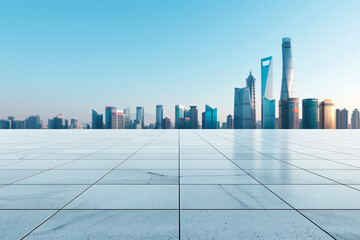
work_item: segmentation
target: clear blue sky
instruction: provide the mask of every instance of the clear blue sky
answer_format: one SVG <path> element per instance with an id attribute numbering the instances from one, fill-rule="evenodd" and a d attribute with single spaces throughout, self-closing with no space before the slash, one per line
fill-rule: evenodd
<path id="1" fill-rule="evenodd" d="M 205 104 L 218 108 L 219 121 L 224 121 L 226 115 L 233 112 L 233 101 L 234 87 L 243 87 L 250 69 L 257 80 L 256 85 L 258 120 L 260 116 L 260 58 L 274 56 L 274 97 L 279 100 L 281 83 L 281 37 L 292 37 L 294 72 L 294 96 L 301 99 L 310 97 L 333 98 L 339 108 L 345 107 L 352 111 L 356 107 L 360 107 L 360 0 L 352 0 L 254 1 L 192 0 L 94 1 L 88 0 L 36 1 L 0 0 L 0 119 L 14 114 L 19 120 L 31 114 L 39 114 L 44 120 L 61 112 L 66 119 L 76 117 L 83 121 L 91 121 L 91 108 L 103 113 L 106 104 L 123 108 L 129 106 L 134 113 L 137 105 L 144 106 L 146 113 L 155 115 L 155 104 L 164 104 L 164 115 L 174 119 L 174 104 L 198 105 L 202 112 Z"/>

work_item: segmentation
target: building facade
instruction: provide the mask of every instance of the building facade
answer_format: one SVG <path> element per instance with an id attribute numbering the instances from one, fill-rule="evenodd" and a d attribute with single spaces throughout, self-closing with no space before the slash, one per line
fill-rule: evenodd
<path id="1" fill-rule="evenodd" d="M 145 127 L 144 118 L 144 107 L 139 106 L 137 107 L 136 108 L 136 124 L 140 124 L 141 128 L 143 129 Z"/>
<path id="2" fill-rule="evenodd" d="M 345 108 L 341 110 L 340 109 L 336 109 L 336 129 L 348 129 L 349 122 L 348 121 L 348 110 L 346 110 Z"/>
<path id="3" fill-rule="evenodd" d="M 162 124 L 163 126 L 163 105 L 156 105 L 156 116 L 155 129 L 161 129 L 163 128 Z"/>
<path id="4" fill-rule="evenodd" d="M 211 108 L 210 106 L 206 105 L 205 106 L 205 112 L 202 113 L 202 128 L 205 129 L 217 129 L 217 108 Z"/>
<path id="5" fill-rule="evenodd" d="M 234 107 L 234 129 L 249 129 L 253 128 L 252 115 L 252 109 L 251 105 L 250 92 L 249 88 L 235 88 Z"/>
<path id="6" fill-rule="evenodd" d="M 231 114 L 230 113 L 227 117 L 227 123 L 226 121 L 227 124 L 226 125 L 227 129 L 233 129 L 233 119 Z"/>
<path id="7" fill-rule="evenodd" d="M 180 123 L 184 117 L 184 106 L 182 105 L 175 105 L 175 129 L 180 129 L 182 124 L 183 123 Z"/>
<path id="8" fill-rule="evenodd" d="M 251 113 L 251 128 L 254 129 L 256 128 L 256 103 L 255 88 L 255 84 L 256 80 L 253 76 L 251 71 L 247 79 L 246 80 L 246 85 L 249 90 L 250 99 Z"/>
<path id="9" fill-rule="evenodd" d="M 271 56 L 266 58 L 261 59 L 261 115 L 261 125 L 262 129 L 274 129 L 275 127 L 275 99 L 273 99 L 273 69 L 272 58 Z"/>
<path id="10" fill-rule="evenodd" d="M 320 102 L 319 105 L 319 128 L 322 129 L 336 129 L 336 114 L 335 103 L 330 99 L 324 99 L 324 101 Z"/>
<path id="11" fill-rule="evenodd" d="M 355 109 L 352 114 L 351 119 L 351 128 L 354 129 L 360 129 L 360 114 L 358 109 Z"/>
<path id="12" fill-rule="evenodd" d="M 199 128 L 198 119 L 198 111 L 197 106 L 190 106 L 190 111 L 189 109 L 190 117 L 190 128 L 193 129 L 197 129 Z"/>
<path id="13" fill-rule="evenodd" d="M 318 99 L 313 98 L 309 98 L 307 99 L 303 99 L 302 102 L 302 128 L 305 129 L 318 129 Z"/>

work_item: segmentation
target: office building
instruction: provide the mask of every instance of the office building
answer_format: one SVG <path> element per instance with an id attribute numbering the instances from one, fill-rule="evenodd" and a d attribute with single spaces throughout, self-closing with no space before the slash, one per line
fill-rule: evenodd
<path id="1" fill-rule="evenodd" d="M 291 129 L 292 126 L 296 126 L 295 122 L 291 122 L 297 114 L 293 114 L 293 116 L 288 116 L 293 112 L 289 112 L 289 108 L 294 107 L 296 104 L 294 100 L 288 100 L 293 98 L 293 68 L 292 61 L 291 42 L 290 38 L 283 38 L 282 47 L 282 62 L 283 66 L 282 77 L 281 94 L 279 104 L 279 124 L 281 129 Z M 289 106 L 290 103 L 293 106 Z"/>
<path id="2" fill-rule="evenodd" d="M 139 106 L 137 107 L 136 108 L 136 124 L 140 124 L 141 128 L 143 129 L 145 127 L 144 118 L 144 107 Z"/>
<path id="3" fill-rule="evenodd" d="M 184 120 L 180 120 L 184 118 L 184 106 L 182 105 L 175 105 L 175 129 L 181 129 L 182 127 L 182 123 L 179 122 L 181 122 Z"/>
<path id="4" fill-rule="evenodd" d="M 10 129 L 10 121 L 6 120 L 0 120 L 0 129 Z"/>
<path id="5" fill-rule="evenodd" d="M 30 116 L 26 119 L 25 120 L 25 128 L 28 129 L 41 129 L 42 127 L 42 123 L 40 119 L 40 116 L 36 115 L 37 116 Z"/>
<path id="6" fill-rule="evenodd" d="M 155 129 L 161 129 L 164 127 L 162 126 L 163 120 L 163 105 L 156 105 L 156 116 Z"/>
<path id="7" fill-rule="evenodd" d="M 319 105 L 319 128 L 322 129 L 336 129 L 336 114 L 335 103 L 330 99 L 324 99 L 324 101 L 320 102 Z"/>
<path id="8" fill-rule="evenodd" d="M 275 99 L 273 99 L 273 69 L 272 58 L 271 56 L 266 58 L 261 59 L 261 127 L 264 129 L 274 129 L 275 127 Z"/>
<path id="9" fill-rule="evenodd" d="M 107 106 L 105 109 L 105 129 L 116 129 L 116 109 L 115 107 Z"/>
<path id="10" fill-rule="evenodd" d="M 230 113 L 227 117 L 227 126 L 226 124 L 227 128 L 228 129 L 233 129 L 233 119 L 231 114 Z"/>
<path id="11" fill-rule="evenodd" d="M 49 119 L 48 122 L 48 129 L 63 129 L 63 119 L 61 114 L 59 114 L 59 115 L 53 118 L 54 119 Z"/>
<path id="12" fill-rule="evenodd" d="M 92 111 L 92 129 L 103 129 L 103 116 L 102 114 L 98 114 L 93 108 Z"/>
<path id="13" fill-rule="evenodd" d="M 190 117 L 190 129 L 197 129 L 199 128 L 198 124 L 199 126 L 198 119 L 198 111 L 197 106 L 190 106 L 190 111 L 189 109 Z"/>
<path id="14" fill-rule="evenodd" d="M 123 111 L 124 110 L 117 110 L 116 113 L 116 129 L 125 129 L 125 115 Z"/>
<path id="15" fill-rule="evenodd" d="M 336 109 L 336 129 L 348 129 L 348 110 L 346 110 L 345 108 L 341 110 L 340 109 Z"/>
<path id="16" fill-rule="evenodd" d="M 125 117 L 125 129 L 130 129 L 131 127 L 130 112 L 130 107 L 128 107 L 123 110 Z"/>
<path id="17" fill-rule="evenodd" d="M 250 73 L 247 79 L 246 80 L 246 86 L 249 90 L 250 97 L 251 115 L 251 128 L 254 129 L 256 128 L 256 106 L 255 89 L 255 84 L 256 80 L 253 76 L 251 70 Z"/>
<path id="18" fill-rule="evenodd" d="M 287 105 L 288 109 L 287 111 L 288 117 L 288 129 L 299 129 L 299 99 L 297 98 L 289 98 L 287 101 Z"/>
<path id="19" fill-rule="evenodd" d="M 303 99 L 302 102 L 302 129 L 317 129 L 318 127 L 318 99 L 313 98 L 309 98 L 307 99 Z"/>
<path id="20" fill-rule="evenodd" d="M 252 124 L 252 112 L 250 96 L 250 92 L 249 88 L 235 88 L 234 110 L 234 129 L 251 129 L 253 125 Z"/>
<path id="21" fill-rule="evenodd" d="M 360 129 L 360 114 L 358 109 L 355 109 L 352 114 L 351 119 L 351 128 L 354 129 Z"/>
<path id="22" fill-rule="evenodd" d="M 166 129 L 170 129 L 171 127 L 171 122 L 169 118 L 165 117 L 163 120 L 163 128 Z"/>
<path id="23" fill-rule="evenodd" d="M 202 114 L 202 128 L 205 129 L 216 129 L 217 127 L 217 108 L 213 108 L 209 107 L 211 106 L 205 105 L 205 110 Z"/>

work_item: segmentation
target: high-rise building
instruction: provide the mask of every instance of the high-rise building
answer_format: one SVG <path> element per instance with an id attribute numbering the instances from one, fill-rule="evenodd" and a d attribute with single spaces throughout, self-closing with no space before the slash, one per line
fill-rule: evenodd
<path id="1" fill-rule="evenodd" d="M 247 79 L 246 80 L 246 85 L 250 92 L 250 97 L 251 115 L 251 120 L 252 124 L 251 128 L 255 129 L 256 127 L 256 110 L 255 85 L 256 80 L 253 76 L 251 71 Z"/>
<path id="2" fill-rule="evenodd" d="M 233 129 L 233 119 L 231 114 L 230 113 L 227 117 L 227 126 L 226 124 L 227 128 L 228 129 Z"/>
<path id="3" fill-rule="evenodd" d="M 293 104 L 295 102 L 292 100 L 288 100 L 293 98 L 293 70 L 292 59 L 291 46 L 291 42 L 290 38 L 283 38 L 282 47 L 282 59 L 283 67 L 282 76 L 281 95 L 279 103 L 279 120 L 280 128 L 285 129 L 291 129 L 291 126 L 294 126 L 294 124 L 288 121 L 292 121 L 294 116 L 289 116 L 289 114 L 293 114 L 289 110 L 290 107 L 289 104 Z"/>
<path id="4" fill-rule="evenodd" d="M 49 119 L 48 122 L 48 128 L 51 129 L 63 129 L 63 119 L 61 114 L 59 114 L 59 115 L 53 118 L 54 119 Z"/>
<path id="5" fill-rule="evenodd" d="M 261 59 L 261 101 L 262 99 L 261 105 L 261 120 L 262 128 L 265 129 L 274 129 L 275 127 L 275 99 L 273 99 L 273 69 L 272 58 L 271 56 L 266 58 Z"/>
<path id="6" fill-rule="evenodd" d="M 288 115 L 288 129 L 299 129 L 299 99 L 297 98 L 289 98 L 287 101 L 287 105 L 288 109 L 287 111 Z"/>
<path id="7" fill-rule="evenodd" d="M 29 116 L 25 121 L 25 128 L 28 129 L 41 129 L 42 127 L 42 123 L 40 119 L 40 116 L 36 115 L 37 116 Z"/>
<path id="8" fill-rule="evenodd" d="M 64 123 L 63 129 L 69 129 L 69 123 L 67 119 L 66 120 L 65 118 Z"/>
<path id="9" fill-rule="evenodd" d="M 175 129 L 180 129 L 181 127 L 181 123 L 180 123 L 184 117 L 184 106 L 182 105 L 175 105 Z"/>
<path id="10" fill-rule="evenodd" d="M 10 129 L 10 121 L 6 120 L 0 120 L 0 129 Z"/>
<path id="11" fill-rule="evenodd" d="M 125 129 L 129 129 L 131 128 L 130 113 L 130 107 L 128 107 L 123 110 L 125 117 Z"/>
<path id="12" fill-rule="evenodd" d="M 340 109 L 336 109 L 336 129 L 348 129 L 348 110 L 346 110 L 345 108 L 341 110 Z"/>
<path id="13" fill-rule="evenodd" d="M 70 129 L 80 129 L 81 127 L 79 123 L 78 119 L 71 119 L 70 122 Z"/>
<path id="14" fill-rule="evenodd" d="M 163 125 L 164 127 L 162 128 L 166 129 L 170 129 L 171 127 L 171 122 L 169 118 L 165 117 L 163 120 Z"/>
<path id="15" fill-rule="evenodd" d="M 250 92 L 249 88 L 235 88 L 234 111 L 234 129 L 247 129 L 252 128 L 252 112 L 250 96 Z"/>
<path id="16" fill-rule="evenodd" d="M 202 128 L 205 129 L 216 129 L 217 127 L 217 108 L 211 108 L 210 106 L 206 105 L 205 106 L 205 112 L 202 113 Z"/>
<path id="17" fill-rule="evenodd" d="M 190 113 L 191 115 L 190 110 L 185 109 L 184 112 L 184 116 L 183 120 L 182 129 L 190 129 L 192 128 L 191 123 L 190 116 L 191 118 Z"/>
<path id="18" fill-rule="evenodd" d="M 116 113 L 116 129 L 125 129 L 125 115 L 123 111 L 124 110 L 117 110 Z"/>
<path id="19" fill-rule="evenodd" d="M 354 129 L 360 129 L 360 114 L 358 109 L 355 109 L 352 114 L 351 119 L 351 128 Z"/>
<path id="20" fill-rule="evenodd" d="M 107 106 L 105 109 L 105 128 L 108 129 L 116 129 L 116 109 L 115 107 Z"/>
<path id="21" fill-rule="evenodd" d="M 281 95 L 280 99 L 287 99 L 292 98 L 293 92 L 293 71 L 292 58 L 291 43 L 291 39 L 289 38 L 283 38 L 282 47 L 282 61 L 283 65 L 282 78 Z"/>
<path id="22" fill-rule="evenodd" d="M 190 111 L 189 109 L 190 117 L 190 128 L 193 129 L 197 129 L 199 128 L 198 119 L 198 111 L 197 106 L 190 106 Z"/>
<path id="23" fill-rule="evenodd" d="M 336 114 L 335 103 L 330 99 L 324 99 L 324 101 L 320 102 L 319 105 L 319 128 L 322 129 L 336 129 Z"/>
<path id="24" fill-rule="evenodd" d="M 309 98 L 307 99 L 303 99 L 302 102 L 302 128 L 305 129 L 317 129 L 318 127 L 318 99 L 313 98 Z"/>
<path id="25" fill-rule="evenodd" d="M 156 105 L 156 116 L 155 129 L 161 129 L 164 127 L 162 126 L 163 120 L 163 105 Z"/>
<path id="26" fill-rule="evenodd" d="M 141 128 L 144 128 L 145 127 L 144 118 L 144 107 L 138 106 L 136 109 L 136 123 L 141 125 Z"/>
<path id="27" fill-rule="evenodd" d="M 103 116 L 102 114 L 98 114 L 93 108 L 92 111 L 92 129 L 103 129 Z"/>

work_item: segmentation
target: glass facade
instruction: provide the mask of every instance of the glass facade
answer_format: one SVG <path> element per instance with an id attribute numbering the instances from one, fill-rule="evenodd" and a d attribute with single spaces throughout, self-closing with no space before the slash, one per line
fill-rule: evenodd
<path id="1" fill-rule="evenodd" d="M 252 110 L 251 103 L 250 92 L 249 88 L 235 88 L 235 98 L 234 103 L 235 101 L 234 110 L 234 129 L 249 129 L 253 128 L 252 117 Z"/>
<path id="2" fill-rule="evenodd" d="M 351 119 L 351 128 L 354 129 L 359 129 L 360 127 L 360 113 L 358 109 L 355 109 L 352 114 Z"/>
<path id="3" fill-rule="evenodd" d="M 255 92 L 255 84 L 256 80 L 253 76 L 251 71 L 250 74 L 246 80 L 246 84 L 248 89 L 249 89 L 250 100 L 251 112 L 251 128 L 255 129 L 256 127 L 256 109 Z"/>
<path id="4" fill-rule="evenodd" d="M 324 99 L 324 101 L 320 102 L 319 107 L 319 128 L 322 129 L 336 129 L 336 114 L 335 103 L 330 99 Z"/>
<path id="5" fill-rule="evenodd" d="M 205 129 L 217 129 L 217 108 L 211 108 L 210 106 L 206 105 L 205 106 L 205 112 L 203 112 L 202 117 L 202 128 Z"/>
<path id="6" fill-rule="evenodd" d="M 141 124 L 141 128 L 144 128 L 145 124 L 144 126 L 144 107 L 138 106 L 136 109 L 136 122 L 137 124 Z"/>
<path id="7" fill-rule="evenodd" d="M 190 128 L 193 129 L 198 129 L 198 111 L 197 106 L 190 106 L 190 120 L 191 124 Z"/>
<path id="8" fill-rule="evenodd" d="M 275 101 L 273 98 L 273 69 L 272 58 L 271 56 L 266 58 L 261 59 L 261 95 L 262 101 L 261 112 L 261 116 L 262 128 L 265 129 L 275 129 Z"/>
<path id="9" fill-rule="evenodd" d="M 288 120 L 289 118 L 288 127 L 290 129 L 299 129 L 299 99 L 297 98 L 290 98 L 287 100 L 288 114 Z"/>
<path id="10" fill-rule="evenodd" d="M 155 128 L 157 129 L 161 129 L 164 127 L 162 126 L 163 120 L 163 105 L 157 105 L 156 108 L 156 117 Z"/>
<path id="11" fill-rule="evenodd" d="M 102 129 L 103 127 L 103 116 L 102 114 L 98 114 L 95 110 L 92 110 L 92 129 Z"/>
<path id="12" fill-rule="evenodd" d="M 293 92 L 293 69 L 292 60 L 291 43 L 291 39 L 289 38 L 283 38 L 282 47 L 282 59 L 283 67 L 282 78 L 281 95 L 280 99 L 287 99 L 292 98 Z"/>
<path id="13" fill-rule="evenodd" d="M 318 127 L 318 99 L 312 98 L 308 98 L 310 99 L 303 99 L 302 102 L 302 128 L 305 129 L 317 129 Z"/>
<path id="14" fill-rule="evenodd" d="M 105 128 L 108 129 L 114 129 L 116 125 L 116 109 L 115 107 L 107 106 L 105 109 Z"/>
<path id="15" fill-rule="evenodd" d="M 181 125 L 180 123 L 181 119 L 185 118 L 184 117 L 184 106 L 182 105 L 175 105 L 175 129 L 180 129 L 180 125 Z"/>

